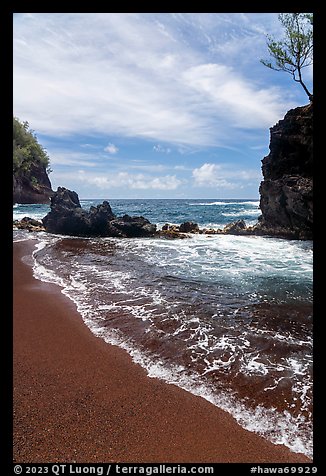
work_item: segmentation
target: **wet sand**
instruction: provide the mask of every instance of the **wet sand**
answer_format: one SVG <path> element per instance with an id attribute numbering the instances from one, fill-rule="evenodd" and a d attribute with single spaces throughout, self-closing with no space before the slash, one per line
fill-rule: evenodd
<path id="1" fill-rule="evenodd" d="M 269 462 L 300 463 L 312 461 L 303 455 L 292 453 L 285 446 L 274 445 L 255 434 L 242 429 L 231 416 L 203 399 L 159 380 L 149 378 L 141 367 L 135 364 L 124 350 L 107 344 L 93 335 L 83 322 L 73 302 L 62 294 L 59 287 L 33 279 L 31 264 L 31 254 L 35 241 L 14 243 L 14 462 L 89 462 L 124 462 L 143 463 L 176 462 L 180 463 L 239 462 Z"/>

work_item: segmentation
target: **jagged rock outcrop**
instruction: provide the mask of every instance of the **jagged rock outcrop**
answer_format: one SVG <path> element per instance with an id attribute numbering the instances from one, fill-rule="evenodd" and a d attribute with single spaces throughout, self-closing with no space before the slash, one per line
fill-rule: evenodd
<path id="1" fill-rule="evenodd" d="M 162 238 L 173 239 L 183 239 L 189 237 L 188 233 L 194 234 L 196 233 L 200 233 L 200 230 L 198 224 L 194 222 L 185 222 L 179 225 L 167 223 L 162 226 L 162 230 L 157 233 L 157 237 L 158 236 Z"/>
<path id="2" fill-rule="evenodd" d="M 126 214 L 123 217 L 112 220 L 109 224 L 109 230 L 110 236 L 135 237 L 141 237 L 152 236 L 156 234 L 156 225 L 151 223 L 145 218 L 141 216 L 139 217 L 132 217 Z"/>
<path id="3" fill-rule="evenodd" d="M 91 236 L 114 237 L 143 237 L 155 235 L 156 229 L 156 225 L 151 224 L 148 220 L 143 217 L 131 217 L 127 214 L 122 217 L 116 217 L 107 201 L 105 201 L 96 207 L 92 207 L 87 211 L 81 207 L 77 193 L 69 190 L 63 187 L 58 187 L 58 189 L 51 198 L 51 211 L 44 217 L 42 221 L 47 232 L 73 236 Z"/>
<path id="4" fill-rule="evenodd" d="M 45 231 L 45 229 L 42 223 L 42 222 L 39 221 L 29 217 L 25 217 L 20 220 L 14 220 L 13 225 L 15 229 L 23 229 L 27 230 L 31 232 L 36 232 Z"/>
<path id="5" fill-rule="evenodd" d="M 46 171 L 46 167 L 40 163 L 32 164 L 27 172 L 19 171 L 13 175 L 13 202 L 22 204 L 37 203 L 49 203 L 50 198 L 53 194 L 50 180 Z"/>
<path id="6" fill-rule="evenodd" d="M 211 235 L 222 234 L 245 235 L 252 234 L 252 227 L 247 227 L 244 220 L 237 220 L 237 221 L 226 224 L 223 229 L 200 228 L 198 224 L 192 221 L 186 222 L 179 225 L 174 225 L 166 223 L 162 228 L 161 232 L 158 233 L 160 237 L 171 238 L 183 238 L 190 237 L 190 235 L 199 234 Z"/>
<path id="7" fill-rule="evenodd" d="M 246 224 L 244 220 L 237 220 L 237 221 L 227 224 L 222 231 L 222 233 L 227 234 L 231 234 L 238 235 L 243 234 L 246 229 Z"/>
<path id="8" fill-rule="evenodd" d="M 313 239 L 313 181 L 312 177 L 313 161 L 313 103 L 290 110 L 281 121 L 271 128 L 270 152 L 262 161 L 262 169 L 264 180 L 260 186 L 260 206 L 262 214 L 255 229 L 255 234 L 263 234 L 298 239 Z"/>
<path id="9" fill-rule="evenodd" d="M 199 232 L 199 228 L 198 224 L 192 221 L 186 221 L 188 222 L 181 223 L 179 229 L 180 232 L 189 233 L 195 233 Z"/>

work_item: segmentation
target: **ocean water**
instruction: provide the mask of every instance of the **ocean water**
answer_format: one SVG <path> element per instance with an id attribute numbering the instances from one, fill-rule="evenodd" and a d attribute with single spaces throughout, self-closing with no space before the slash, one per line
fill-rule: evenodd
<path id="1" fill-rule="evenodd" d="M 146 369 L 149 376 L 163 379 L 204 398 L 232 414 L 242 426 L 277 444 L 284 444 L 292 450 L 312 456 L 312 264 L 313 250 L 311 241 L 290 241 L 267 237 L 220 235 L 193 235 L 190 239 L 174 240 L 151 238 L 123 239 L 66 237 L 44 233 L 35 234 L 17 230 L 14 234 L 14 240 L 39 238 L 34 254 L 34 275 L 39 279 L 60 285 L 63 292 L 75 302 L 84 321 L 94 334 L 127 350 L 134 360 Z M 260 213 L 258 200 L 109 200 L 115 214 L 142 215 L 160 227 L 166 222 L 178 224 L 187 220 L 196 221 L 202 227 L 220 228 L 231 221 L 244 218 L 248 224 L 255 224 Z M 28 216 L 40 219 L 50 210 L 46 205 L 14 205 L 14 219 Z M 80 200 L 85 209 L 103 200 Z"/>

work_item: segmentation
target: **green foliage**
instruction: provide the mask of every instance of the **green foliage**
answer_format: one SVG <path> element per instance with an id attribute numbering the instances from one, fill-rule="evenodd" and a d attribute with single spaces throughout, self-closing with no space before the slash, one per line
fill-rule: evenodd
<path id="1" fill-rule="evenodd" d="M 284 30 L 284 38 L 278 41 L 267 35 L 267 45 L 269 53 L 275 63 L 267 60 L 260 60 L 262 64 L 271 69 L 278 71 L 283 71 L 292 75 L 294 81 L 299 82 L 310 99 L 312 100 L 312 95 L 307 88 L 302 79 L 302 69 L 313 63 L 313 15 L 308 13 L 283 13 L 278 16 Z"/>
<path id="2" fill-rule="evenodd" d="M 13 168 L 14 174 L 27 174 L 30 172 L 32 165 L 36 165 L 41 164 L 45 166 L 48 172 L 51 170 L 49 164 L 49 158 L 43 147 L 39 144 L 35 135 L 31 129 L 30 131 L 28 122 L 20 122 L 17 118 L 13 117 Z M 36 180 L 34 176 L 34 180 Z"/>
<path id="3" fill-rule="evenodd" d="M 35 187 L 39 186 L 38 185 L 38 181 L 36 177 L 32 176 L 31 179 L 31 184 Z"/>

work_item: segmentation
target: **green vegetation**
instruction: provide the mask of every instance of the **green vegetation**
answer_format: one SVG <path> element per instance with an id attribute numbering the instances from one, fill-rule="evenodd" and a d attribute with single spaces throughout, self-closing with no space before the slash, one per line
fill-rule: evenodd
<path id="1" fill-rule="evenodd" d="M 45 150 L 39 143 L 33 131 L 29 129 L 29 125 L 28 122 L 20 122 L 19 119 L 14 117 L 13 120 L 13 171 L 15 175 L 26 174 L 28 175 L 31 171 L 32 165 L 44 165 L 48 174 L 51 172 L 49 164 L 50 160 Z M 33 182 L 37 181 L 34 176 L 32 178 Z"/>
<path id="2" fill-rule="evenodd" d="M 261 60 L 262 64 L 271 69 L 278 71 L 284 71 L 292 75 L 293 79 L 301 85 L 311 101 L 313 97 L 304 83 L 302 77 L 302 68 L 309 66 L 313 63 L 313 15 L 309 13 L 281 13 L 278 17 L 283 27 L 285 36 L 283 40 L 277 41 L 269 36 L 267 36 L 267 45 L 270 55 L 274 59 L 274 64 L 266 60 Z"/>

